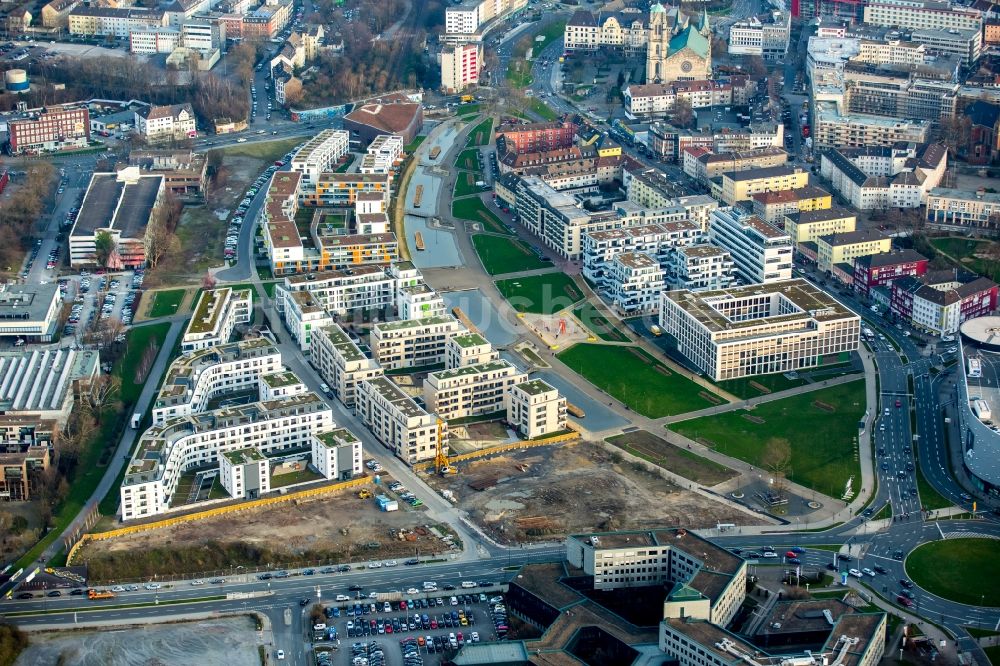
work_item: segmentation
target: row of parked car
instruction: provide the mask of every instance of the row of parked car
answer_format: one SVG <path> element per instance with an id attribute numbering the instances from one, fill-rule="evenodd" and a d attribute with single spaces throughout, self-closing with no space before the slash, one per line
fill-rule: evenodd
<path id="1" fill-rule="evenodd" d="M 266 169 L 254 182 L 246 192 L 229 223 L 224 248 L 224 259 L 237 261 L 238 255 L 238 244 L 240 231 L 246 220 L 246 215 L 251 204 L 253 198 L 267 183 L 272 174 L 290 158 L 291 152 L 284 160 L 280 160 Z"/>

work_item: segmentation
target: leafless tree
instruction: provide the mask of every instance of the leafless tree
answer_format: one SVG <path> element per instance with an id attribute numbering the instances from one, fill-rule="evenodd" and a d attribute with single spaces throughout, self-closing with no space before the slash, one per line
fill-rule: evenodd
<path id="1" fill-rule="evenodd" d="M 116 401 L 120 394 L 121 379 L 118 375 L 102 374 L 95 378 L 90 384 L 89 390 L 82 396 L 88 403 L 95 425 L 100 425 L 104 410 Z"/>
<path id="2" fill-rule="evenodd" d="M 694 119 L 694 112 L 689 99 L 685 97 L 678 97 L 675 102 L 671 118 L 671 122 L 676 126 L 680 128 L 685 128 L 690 126 Z"/>

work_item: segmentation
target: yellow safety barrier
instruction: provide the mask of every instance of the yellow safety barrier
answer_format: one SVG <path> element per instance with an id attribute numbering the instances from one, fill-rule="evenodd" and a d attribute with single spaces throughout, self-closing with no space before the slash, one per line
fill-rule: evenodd
<path id="1" fill-rule="evenodd" d="M 104 532 L 86 534 L 71 549 L 67 557 L 67 565 L 71 564 L 72 558 L 80 545 L 89 540 L 95 541 L 112 539 L 142 532 L 205 519 L 216 516 L 270 506 L 289 501 L 315 497 L 370 483 L 370 478 L 366 475 L 350 480 L 325 486 L 233 504 L 213 508 L 152 522 L 133 525 Z"/>
<path id="2" fill-rule="evenodd" d="M 449 461 L 452 463 L 500 454 L 512 451 L 550 445 L 580 439 L 580 432 L 574 431 L 535 440 L 524 440 L 509 444 L 505 444 L 456 455 L 449 456 Z M 433 467 L 433 461 L 428 461 L 413 465 L 413 470 L 424 471 Z"/>

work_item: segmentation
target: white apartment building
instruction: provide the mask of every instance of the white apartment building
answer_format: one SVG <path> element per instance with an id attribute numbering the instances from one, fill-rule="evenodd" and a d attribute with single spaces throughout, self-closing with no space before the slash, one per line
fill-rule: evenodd
<path id="1" fill-rule="evenodd" d="M 142 55 L 159 54 L 170 54 L 180 45 L 181 37 L 179 31 L 174 28 L 154 26 L 150 26 L 145 28 L 132 30 L 129 34 L 129 53 Z"/>
<path id="2" fill-rule="evenodd" d="M 419 407 L 413 399 L 387 378 L 381 377 L 359 382 L 357 386 L 357 402 L 356 413 L 373 435 L 403 461 L 411 465 L 422 461 L 434 459 L 439 440 L 447 453 L 447 426 L 434 415 Z"/>
<path id="3" fill-rule="evenodd" d="M 404 140 L 403 136 L 396 134 L 383 134 L 376 137 L 369 145 L 367 149 L 367 154 L 376 158 L 378 162 L 388 165 L 387 170 L 399 164 L 402 160 L 404 156 Z"/>
<path id="4" fill-rule="evenodd" d="M 312 292 L 305 290 L 287 292 L 279 285 L 276 291 L 276 298 L 280 298 L 282 305 L 280 315 L 293 339 L 298 345 L 301 351 L 306 351 L 310 349 L 312 332 L 318 329 L 332 324 L 332 318 Z"/>
<path id="5" fill-rule="evenodd" d="M 194 137 L 196 133 L 196 122 L 192 106 L 187 103 L 164 106 L 146 106 L 134 113 L 136 133 L 142 136 L 149 142 L 154 143 L 159 141 L 180 140 Z"/>
<path id="6" fill-rule="evenodd" d="M 469 365 L 429 373 L 423 385 L 423 397 L 427 409 L 446 421 L 468 417 L 489 415 L 503 410 L 505 397 L 514 385 L 526 382 L 528 376 L 503 358 L 480 364 Z"/>
<path id="7" fill-rule="evenodd" d="M 317 468 L 322 476 L 328 480 L 347 480 L 364 474 L 362 458 L 363 454 L 362 443 L 355 435 L 345 428 L 317 431 L 312 434 L 312 462 Z"/>
<path id="8" fill-rule="evenodd" d="M 390 308 L 399 309 L 405 289 L 423 284 L 420 272 L 408 262 L 398 262 L 387 268 L 382 266 L 358 266 L 350 269 L 286 276 L 283 285 L 279 285 L 275 297 L 279 314 L 284 311 L 286 300 L 292 292 L 308 291 L 327 313 L 342 315 L 355 311 L 372 311 Z"/>
<path id="9" fill-rule="evenodd" d="M 773 225 L 762 220 L 758 216 L 744 214 L 733 208 L 720 208 L 713 212 L 710 227 L 710 239 L 713 244 L 728 251 L 732 257 L 739 277 L 748 284 L 768 283 L 785 281 L 791 279 L 793 248 L 790 236 Z"/>
<path id="10" fill-rule="evenodd" d="M 360 349 L 359 342 L 352 338 L 338 325 L 334 324 L 312 330 L 310 353 L 310 363 L 316 368 L 324 382 L 328 384 L 335 395 L 347 407 L 353 406 L 356 402 L 356 389 L 358 382 L 383 376 L 383 368 L 375 361 L 367 357 Z"/>
<path id="11" fill-rule="evenodd" d="M 584 233 L 582 237 L 583 255 L 583 275 L 596 284 L 603 286 L 608 267 L 615 256 L 623 253 L 640 252 L 656 258 L 661 264 L 665 262 L 672 249 L 693 244 L 702 236 L 701 226 L 689 220 L 680 221 L 624 227 L 605 231 L 596 231 Z"/>
<path id="12" fill-rule="evenodd" d="M 914 145 L 886 147 L 845 148 L 840 150 L 830 149 L 821 154 L 821 174 L 833 184 L 834 189 L 854 207 L 863 210 L 897 208 L 916 208 L 925 203 L 929 191 L 939 185 L 947 168 L 947 147 L 940 143 L 933 143 L 926 146 L 918 153 Z"/>
<path id="13" fill-rule="evenodd" d="M 449 47 L 445 46 L 440 54 L 441 76 L 441 89 L 446 94 L 454 94 L 459 93 L 470 87 L 478 85 L 481 71 L 483 66 L 483 48 L 481 43 L 469 43 Z"/>
<path id="14" fill-rule="evenodd" d="M 663 291 L 659 326 L 677 340 L 678 351 L 714 381 L 800 370 L 839 360 L 846 354 L 857 350 L 860 333 L 860 318 L 819 289 L 804 280 L 791 280 L 696 293 L 688 291 Z"/>
<path id="15" fill-rule="evenodd" d="M 219 478 L 224 489 L 235 499 L 256 499 L 270 491 L 270 468 L 269 461 L 257 447 L 249 447 L 230 451 L 224 451 L 219 458 Z"/>
<path id="16" fill-rule="evenodd" d="M 315 185 L 321 173 L 333 170 L 339 162 L 341 158 L 349 152 L 349 145 L 350 133 L 344 130 L 324 129 L 298 149 L 291 159 L 290 166 L 291 171 L 301 173 L 301 185 Z"/>
<path id="17" fill-rule="evenodd" d="M 208 52 L 220 48 L 225 40 L 225 27 L 220 27 L 220 23 L 206 20 L 187 20 L 181 26 L 182 43 L 184 47 L 202 52 Z"/>
<path id="18" fill-rule="evenodd" d="M 396 305 L 399 318 L 404 319 L 416 319 L 428 317 L 440 317 L 446 315 L 446 306 L 441 296 L 424 282 L 413 285 L 405 286 L 397 291 Z"/>
<path id="19" fill-rule="evenodd" d="M 204 348 L 179 357 L 172 362 L 152 407 L 152 425 L 161 426 L 169 419 L 205 411 L 210 401 L 222 394 L 257 388 L 261 376 L 282 371 L 281 356 L 276 346 L 265 338 L 253 338 L 233 343 Z"/>
<path id="20" fill-rule="evenodd" d="M 952 29 L 982 31 L 983 21 L 981 13 L 975 10 L 956 6 L 940 0 L 881 0 L 864 6 L 864 23 L 875 25 L 916 29 Z"/>
<path id="21" fill-rule="evenodd" d="M 670 253 L 665 268 L 665 284 L 672 289 L 685 289 L 693 292 L 709 290 L 726 289 L 736 285 L 735 264 L 729 252 L 714 245 L 706 243 L 677 248 Z"/>
<path id="22" fill-rule="evenodd" d="M 455 335 L 467 332 L 465 326 L 451 315 L 445 316 L 377 323 L 371 331 L 370 342 L 375 360 L 386 370 L 439 364 L 445 362 L 445 352 L 448 340 Z"/>
<path id="23" fill-rule="evenodd" d="M 515 385 L 509 390 L 505 397 L 506 422 L 512 427 L 525 439 L 533 439 L 566 431 L 568 427 L 567 420 L 567 402 L 552 385 L 540 379 L 532 379 Z"/>
<path id="24" fill-rule="evenodd" d="M 132 460 L 129 464 L 120 490 L 122 521 L 151 517 L 168 511 L 180 477 L 190 469 L 218 463 L 220 455 L 227 451 L 254 447 L 267 454 L 310 445 L 312 433 L 333 427 L 332 411 L 319 395 L 306 393 L 289 398 L 225 408 L 171 419 L 160 426 L 154 426 L 143 434 Z"/>
<path id="25" fill-rule="evenodd" d="M 453 7 L 447 7 L 445 13 L 445 34 L 459 34 L 472 35 L 478 31 L 480 23 L 480 2 L 474 0 L 471 2 L 464 2 L 457 6 Z"/>
<path id="26" fill-rule="evenodd" d="M 604 282 L 607 286 L 603 293 L 621 316 L 631 316 L 654 311 L 658 306 L 659 296 L 665 285 L 665 271 L 657 260 L 642 252 L 630 252 L 615 255 L 609 264 Z"/>
<path id="27" fill-rule="evenodd" d="M 203 291 L 195 307 L 194 312 L 182 339 L 182 351 L 186 353 L 225 344 L 229 342 L 235 327 L 252 321 L 252 296 L 250 288 L 235 290 L 229 287 L 223 287 Z"/>
<path id="28" fill-rule="evenodd" d="M 936 28 L 914 30 L 911 35 L 911 40 L 924 46 L 927 51 L 940 53 L 953 54 L 958 56 L 962 67 L 969 68 L 976 64 L 980 58 L 982 50 L 982 29 Z"/>
<path id="29" fill-rule="evenodd" d="M 473 365 L 485 364 L 499 359 L 499 354 L 483 336 L 476 332 L 469 332 L 452 336 L 446 344 L 445 359 L 445 368 L 450 370 Z"/>
<path id="30" fill-rule="evenodd" d="M 755 16 L 731 24 L 728 51 L 730 55 L 751 55 L 760 56 L 767 60 L 781 60 L 787 55 L 790 33 L 790 13 L 774 10 L 762 19 Z"/>

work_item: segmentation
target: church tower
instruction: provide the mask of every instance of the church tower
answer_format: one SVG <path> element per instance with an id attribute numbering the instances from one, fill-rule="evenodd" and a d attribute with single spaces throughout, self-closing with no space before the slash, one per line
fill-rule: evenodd
<path id="1" fill-rule="evenodd" d="M 667 12 L 662 4 L 657 2 L 650 7 L 646 72 L 646 83 L 661 83 L 664 79 L 664 65 L 668 55 L 672 30 L 669 24 Z"/>

